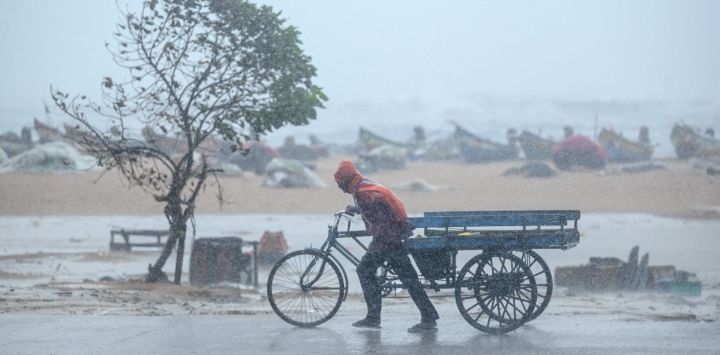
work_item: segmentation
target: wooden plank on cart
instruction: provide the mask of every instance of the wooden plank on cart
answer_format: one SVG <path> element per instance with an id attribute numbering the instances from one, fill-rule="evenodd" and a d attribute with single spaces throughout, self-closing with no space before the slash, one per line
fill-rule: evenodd
<path id="1" fill-rule="evenodd" d="M 465 250 L 493 249 L 508 250 L 547 249 L 568 249 L 577 245 L 579 241 L 579 232 L 573 228 L 564 230 L 539 230 L 517 231 L 484 231 L 455 235 L 414 238 L 410 238 L 405 242 L 409 249 L 432 249 Z"/>
<path id="2" fill-rule="evenodd" d="M 422 218 L 412 218 L 411 221 L 416 228 L 440 228 L 484 226 L 488 227 L 511 226 L 565 226 L 570 221 L 579 219 L 580 215 L 580 211 L 550 210 L 544 210 L 540 211 L 459 211 L 437 212 L 426 212 Z"/>

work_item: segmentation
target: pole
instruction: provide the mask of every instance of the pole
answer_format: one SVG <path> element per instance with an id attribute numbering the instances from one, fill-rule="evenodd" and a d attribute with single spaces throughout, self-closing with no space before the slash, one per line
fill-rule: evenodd
<path id="1" fill-rule="evenodd" d="M 595 114 L 594 125 L 593 140 L 596 141 L 597 141 L 597 136 L 598 118 L 598 112 L 596 109 Z"/>

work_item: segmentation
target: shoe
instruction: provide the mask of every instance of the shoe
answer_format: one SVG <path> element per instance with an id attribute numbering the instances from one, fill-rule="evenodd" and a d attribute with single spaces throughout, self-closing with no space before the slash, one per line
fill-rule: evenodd
<path id="1" fill-rule="evenodd" d="M 352 326 L 360 328 L 380 329 L 380 322 L 366 319 L 363 319 L 352 323 Z"/>
<path id="2" fill-rule="evenodd" d="M 426 322 L 421 322 L 407 329 L 409 333 L 429 332 L 433 332 L 437 331 L 437 323 L 434 321 L 424 321 Z"/>

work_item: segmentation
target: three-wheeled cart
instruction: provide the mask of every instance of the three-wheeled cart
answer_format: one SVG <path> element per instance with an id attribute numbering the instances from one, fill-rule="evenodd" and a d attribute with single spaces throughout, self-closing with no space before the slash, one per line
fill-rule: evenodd
<path id="1" fill-rule="evenodd" d="M 457 306 L 464 319 L 472 326 L 484 332 L 496 334 L 511 331 L 541 314 L 549 303 L 553 291 L 552 275 L 546 263 L 535 250 L 540 249 L 567 249 L 579 244 L 578 222 L 580 211 L 564 210 L 540 210 L 536 211 L 477 211 L 427 212 L 421 217 L 410 218 L 416 233 L 406 239 L 405 244 L 415 260 L 423 286 L 428 289 L 453 289 Z M 366 230 L 352 230 L 352 215 L 344 210 L 335 214 L 335 222 L 328 227 L 328 237 L 319 249 L 310 248 L 293 252 L 280 259 L 270 272 L 267 285 L 268 298 L 273 309 L 279 317 L 291 324 L 304 327 L 315 326 L 329 320 L 338 310 L 348 293 L 348 276 L 337 257 L 338 253 L 356 267 L 360 259 L 340 242 L 351 239 L 367 251 L 366 245 L 357 238 L 369 236 Z M 385 296 L 403 287 L 391 269 L 385 266 L 378 275 Z M 457 265 L 458 251 L 479 251 L 458 270 Z M 345 219 L 348 225 L 340 227 Z"/>

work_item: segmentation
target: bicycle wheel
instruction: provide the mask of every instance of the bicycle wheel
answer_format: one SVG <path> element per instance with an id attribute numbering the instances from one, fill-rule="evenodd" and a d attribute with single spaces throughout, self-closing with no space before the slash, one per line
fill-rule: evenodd
<path id="1" fill-rule="evenodd" d="M 311 327 L 316 326 L 328 320 L 338 311 L 344 296 L 344 282 L 338 267 L 334 262 L 316 250 L 303 250 L 290 253 L 279 260 L 271 270 L 267 284 L 268 299 L 275 313 L 283 320 L 293 325 L 303 327 Z"/>
<path id="2" fill-rule="evenodd" d="M 537 299 L 537 292 L 534 279 L 529 267 L 518 257 L 508 253 L 483 253 L 472 258 L 461 270 L 457 278 L 455 290 L 456 303 L 461 314 L 466 321 L 475 328 L 484 332 L 495 334 L 505 333 L 514 330 L 523 324 L 532 313 Z"/>
<path id="3" fill-rule="evenodd" d="M 521 258 L 523 261 L 530 269 L 536 282 L 537 292 L 537 298 L 534 309 L 527 321 L 534 319 L 540 315 L 545 310 L 551 299 L 553 291 L 553 281 L 551 272 L 545 261 L 534 250 L 529 250 L 525 251 L 516 251 L 513 254 Z"/>

